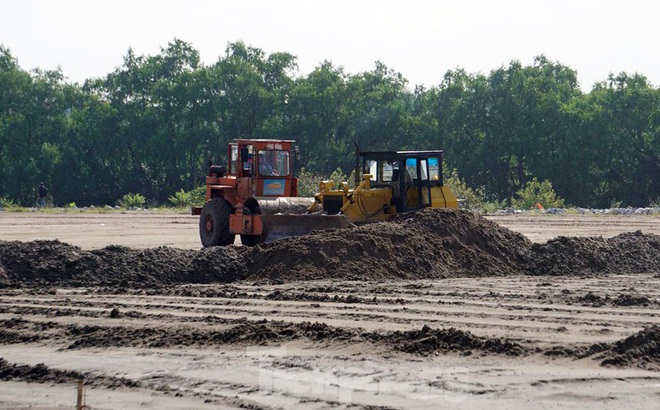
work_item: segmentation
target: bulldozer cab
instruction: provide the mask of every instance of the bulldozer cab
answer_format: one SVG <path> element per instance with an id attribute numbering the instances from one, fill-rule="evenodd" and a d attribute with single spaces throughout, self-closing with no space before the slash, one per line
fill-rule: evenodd
<path id="1" fill-rule="evenodd" d="M 432 187 L 443 187 L 442 168 L 442 151 L 438 150 L 431 151 L 399 151 L 377 152 L 360 152 L 363 173 L 372 175 L 371 188 L 388 188 L 392 190 L 392 202 L 398 213 L 421 209 L 433 206 Z"/>

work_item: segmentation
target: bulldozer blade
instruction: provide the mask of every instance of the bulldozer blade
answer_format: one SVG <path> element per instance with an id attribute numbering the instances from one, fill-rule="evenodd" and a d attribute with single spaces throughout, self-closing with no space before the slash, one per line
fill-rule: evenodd
<path id="1" fill-rule="evenodd" d="M 306 235 L 314 231 L 333 229 L 349 229 L 355 227 L 344 215 L 290 214 L 277 214 L 275 215 L 261 215 L 262 225 L 261 243 L 267 243 L 286 238 Z"/>

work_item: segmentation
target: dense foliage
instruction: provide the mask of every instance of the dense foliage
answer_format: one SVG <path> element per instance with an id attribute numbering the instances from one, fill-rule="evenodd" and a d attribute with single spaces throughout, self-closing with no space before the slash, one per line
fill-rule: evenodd
<path id="1" fill-rule="evenodd" d="M 189 44 L 176 39 L 155 56 L 139 56 L 128 50 L 123 65 L 103 78 L 91 79 L 81 85 L 68 83 L 60 70 L 25 72 L 7 48 L 0 46 L 0 198 L 26 205 L 35 203 L 38 181 L 46 182 L 55 204 L 114 204 L 118 199 L 138 192 L 148 203 L 182 202 L 176 192 L 189 191 L 203 183 L 209 159 L 217 163 L 225 161 L 227 141 L 239 137 L 297 139 L 303 153 L 295 171 L 304 167 L 308 175 L 329 175 L 339 168 L 348 175 L 354 163 L 353 142 L 368 150 L 443 148 L 448 169 L 459 169 L 461 181 L 489 201 L 510 199 L 531 181 L 550 181 L 558 196 L 573 205 L 604 207 L 616 202 L 637 207 L 649 204 L 660 196 L 660 91 L 639 74 L 614 74 L 585 93 L 580 90 L 575 70 L 540 55 L 527 67 L 516 61 L 485 74 L 471 74 L 459 69 L 447 72 L 436 87 L 410 89 L 406 78 L 377 61 L 374 70 L 351 75 L 326 60 L 308 75 L 298 75 L 295 55 L 280 52 L 269 54 L 240 42 L 229 44 L 224 55 L 212 66 L 201 65 L 199 53 Z"/>

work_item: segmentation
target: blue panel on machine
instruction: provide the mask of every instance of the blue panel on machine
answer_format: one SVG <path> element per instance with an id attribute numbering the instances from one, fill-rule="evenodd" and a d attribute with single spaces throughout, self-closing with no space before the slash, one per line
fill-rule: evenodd
<path id="1" fill-rule="evenodd" d="M 268 196 L 272 195 L 283 196 L 285 191 L 285 179 L 268 179 L 263 181 L 263 194 Z"/>

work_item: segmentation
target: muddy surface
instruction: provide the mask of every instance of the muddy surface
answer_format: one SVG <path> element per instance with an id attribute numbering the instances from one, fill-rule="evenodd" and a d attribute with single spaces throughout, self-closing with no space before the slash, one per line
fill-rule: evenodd
<path id="1" fill-rule="evenodd" d="M 163 246 L 126 247 L 119 236 L 93 249 L 53 240 L 0 241 L 0 408 L 42 407 L 70 409 L 75 402 L 75 384 L 80 377 L 85 378 L 87 403 L 94 408 L 142 407 L 149 408 L 511 408 L 523 406 L 533 408 L 647 408 L 660 395 L 660 266 L 659 238 L 653 230 L 616 232 L 607 237 L 588 235 L 569 237 L 556 225 L 550 240 L 538 242 L 485 218 L 462 212 L 426 211 L 385 224 L 368 225 L 349 231 L 332 231 L 251 248 L 237 246 L 204 250 Z M 646 217 L 644 224 L 660 223 Z"/>

